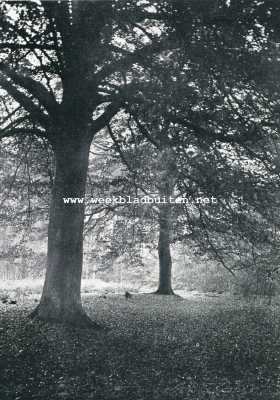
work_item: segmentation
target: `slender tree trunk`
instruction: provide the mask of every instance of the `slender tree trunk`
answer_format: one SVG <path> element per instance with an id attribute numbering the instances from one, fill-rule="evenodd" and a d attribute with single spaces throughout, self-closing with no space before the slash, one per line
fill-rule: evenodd
<path id="1" fill-rule="evenodd" d="M 172 262 L 170 246 L 170 215 L 171 211 L 170 208 L 170 204 L 160 204 L 159 217 L 159 237 L 158 244 L 159 266 L 159 285 L 156 294 L 167 295 L 173 295 L 174 293 L 172 289 Z"/>
<path id="2" fill-rule="evenodd" d="M 77 134 L 77 140 L 65 141 L 55 149 L 56 169 L 50 209 L 48 237 L 48 255 L 46 276 L 41 300 L 33 315 L 43 320 L 71 323 L 79 325 L 88 325 L 91 321 L 82 309 L 81 298 L 81 280 L 83 257 L 83 246 L 84 204 L 65 204 L 63 198 L 77 198 L 84 199 L 86 183 L 90 143 L 88 139 L 84 140 Z"/>
<path id="3" fill-rule="evenodd" d="M 170 247 L 171 223 L 171 209 L 170 198 L 173 194 L 175 181 L 176 170 L 176 166 L 172 152 L 172 151 L 168 145 L 163 147 L 158 159 L 160 172 L 159 177 L 158 188 L 161 198 L 165 198 L 167 202 L 159 204 L 159 215 L 158 219 L 159 227 L 158 252 L 159 260 L 159 285 L 156 294 L 169 295 L 174 295 L 172 287 L 172 260 Z"/>

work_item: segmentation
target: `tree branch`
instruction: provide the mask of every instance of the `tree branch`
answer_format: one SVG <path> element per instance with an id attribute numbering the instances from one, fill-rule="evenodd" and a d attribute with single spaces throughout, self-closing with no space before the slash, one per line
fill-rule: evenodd
<path id="1" fill-rule="evenodd" d="M 172 47 L 171 43 L 168 42 L 168 46 L 166 41 L 154 41 L 153 43 L 149 44 L 134 52 L 132 52 L 122 59 L 107 65 L 106 65 L 95 75 L 98 81 L 101 81 L 115 72 L 119 71 L 123 69 L 131 66 L 135 63 L 143 64 L 147 56 L 151 56 L 162 51 L 173 48 Z"/>
<path id="2" fill-rule="evenodd" d="M 218 134 L 212 129 L 205 128 L 192 122 L 187 120 L 187 118 L 182 117 L 171 114 L 166 115 L 166 117 L 170 122 L 179 124 L 186 128 L 187 128 L 198 134 L 200 138 L 205 139 L 210 142 L 219 141 L 223 143 L 229 143 L 233 144 L 236 143 L 241 145 L 251 140 L 257 141 L 259 136 L 255 135 L 254 138 L 251 132 L 249 132 L 241 136 L 236 134 L 230 135 L 222 134 Z"/>
<path id="3" fill-rule="evenodd" d="M 13 97 L 15 101 L 19 103 L 26 111 L 30 113 L 30 115 L 33 120 L 34 121 L 38 123 L 45 128 L 49 128 L 49 119 L 41 110 L 30 98 L 20 91 L 10 82 L 6 79 L 0 76 L 0 85 L 7 93 Z"/>
<path id="4" fill-rule="evenodd" d="M 11 129 L 5 130 L 0 130 L 0 140 L 4 138 L 11 137 L 13 137 L 23 135 L 35 135 L 39 137 L 46 137 L 45 132 L 42 130 L 34 128 L 15 128 Z"/>
<path id="5" fill-rule="evenodd" d="M 16 72 L 8 66 L 0 62 L 0 70 L 7 76 L 12 79 L 13 82 L 18 85 L 25 89 L 40 102 L 50 114 L 55 114 L 57 111 L 57 107 L 58 105 L 53 95 L 46 89 L 44 85 L 36 81 L 30 77 Z"/>
<path id="6" fill-rule="evenodd" d="M 55 47 L 52 45 L 28 43 L 24 44 L 20 44 L 5 42 L 1 43 L 0 44 L 0 49 L 20 50 L 26 49 L 29 50 L 55 50 Z"/>
<path id="7" fill-rule="evenodd" d="M 106 127 L 109 123 L 112 118 L 116 115 L 121 108 L 122 103 L 118 102 L 113 103 L 113 101 L 106 109 L 100 117 L 99 117 L 95 120 L 93 120 L 91 124 L 93 132 L 92 135 L 93 136 L 102 129 Z"/>
<path id="8" fill-rule="evenodd" d="M 21 106 L 16 107 L 14 110 L 13 110 L 10 112 L 8 112 L 8 115 L 4 116 L 2 120 L 0 120 L 0 123 L 3 124 L 4 124 L 11 119 L 11 117 L 15 115 L 16 114 L 19 109 L 20 111 Z"/>
<path id="9" fill-rule="evenodd" d="M 125 157 L 117 140 L 114 135 L 110 125 L 109 122 L 107 126 L 108 132 L 114 144 L 123 163 L 127 168 L 129 172 L 135 173 L 129 164 Z"/>
<path id="10" fill-rule="evenodd" d="M 136 123 L 137 127 L 142 135 L 151 143 L 156 147 L 154 148 L 160 149 L 161 146 L 160 145 L 152 136 L 148 130 L 139 120 L 136 113 L 135 114 L 129 106 L 128 107 L 128 111 L 133 118 Z"/>

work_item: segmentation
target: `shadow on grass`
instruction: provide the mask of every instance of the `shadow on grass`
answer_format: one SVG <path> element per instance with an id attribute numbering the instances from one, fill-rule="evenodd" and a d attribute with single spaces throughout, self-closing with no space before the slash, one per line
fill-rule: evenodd
<path id="1" fill-rule="evenodd" d="M 31 308 L 26 307 L 14 309 L 4 308 L 0 310 L 1 321 L 0 338 L 1 354 L 1 400 L 28 399 L 77 399 L 81 400 L 96 399 L 105 400 L 114 399 L 157 400 L 161 399 L 218 400 L 268 400 L 277 399 L 279 368 L 279 308 L 252 307 L 242 303 L 234 304 L 229 300 L 223 303 L 201 300 L 170 301 L 168 296 L 136 295 L 127 301 L 123 296 L 109 296 L 105 299 L 93 298 L 87 300 L 85 307 L 89 315 L 101 326 L 108 326 L 110 330 L 81 329 L 60 324 L 48 325 L 36 320 L 31 321 L 26 318 Z"/>

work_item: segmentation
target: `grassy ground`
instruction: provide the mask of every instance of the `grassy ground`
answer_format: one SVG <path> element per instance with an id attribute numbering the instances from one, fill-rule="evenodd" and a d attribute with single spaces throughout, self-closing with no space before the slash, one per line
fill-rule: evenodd
<path id="1" fill-rule="evenodd" d="M 255 306 L 225 297 L 188 299 L 150 295 L 135 295 L 130 301 L 119 295 L 112 295 L 105 298 L 85 296 L 85 307 L 89 315 L 106 329 L 100 331 L 71 329 L 59 325 L 51 326 L 28 320 L 27 316 L 35 303 L 27 298 L 18 305 L 0 305 L 0 400 L 54 400 L 58 399 L 75 400 L 98 399 L 149 400 L 272 400 L 280 399 L 280 377 L 279 306 Z"/>

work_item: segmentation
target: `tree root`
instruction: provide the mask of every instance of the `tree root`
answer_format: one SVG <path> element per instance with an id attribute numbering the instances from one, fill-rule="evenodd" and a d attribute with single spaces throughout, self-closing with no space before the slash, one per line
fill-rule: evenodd
<path id="1" fill-rule="evenodd" d="M 153 294 L 162 295 L 175 295 L 174 291 L 171 289 L 158 289 L 154 292 L 153 293 Z"/>
<path id="2" fill-rule="evenodd" d="M 39 304 L 29 315 L 29 318 L 40 321 L 50 324 L 56 324 L 56 323 L 60 324 L 67 325 L 78 328 L 89 328 L 97 330 L 101 330 L 106 329 L 92 320 L 90 318 L 84 311 L 69 312 L 65 313 L 54 314 L 50 312 L 42 312 Z"/>

